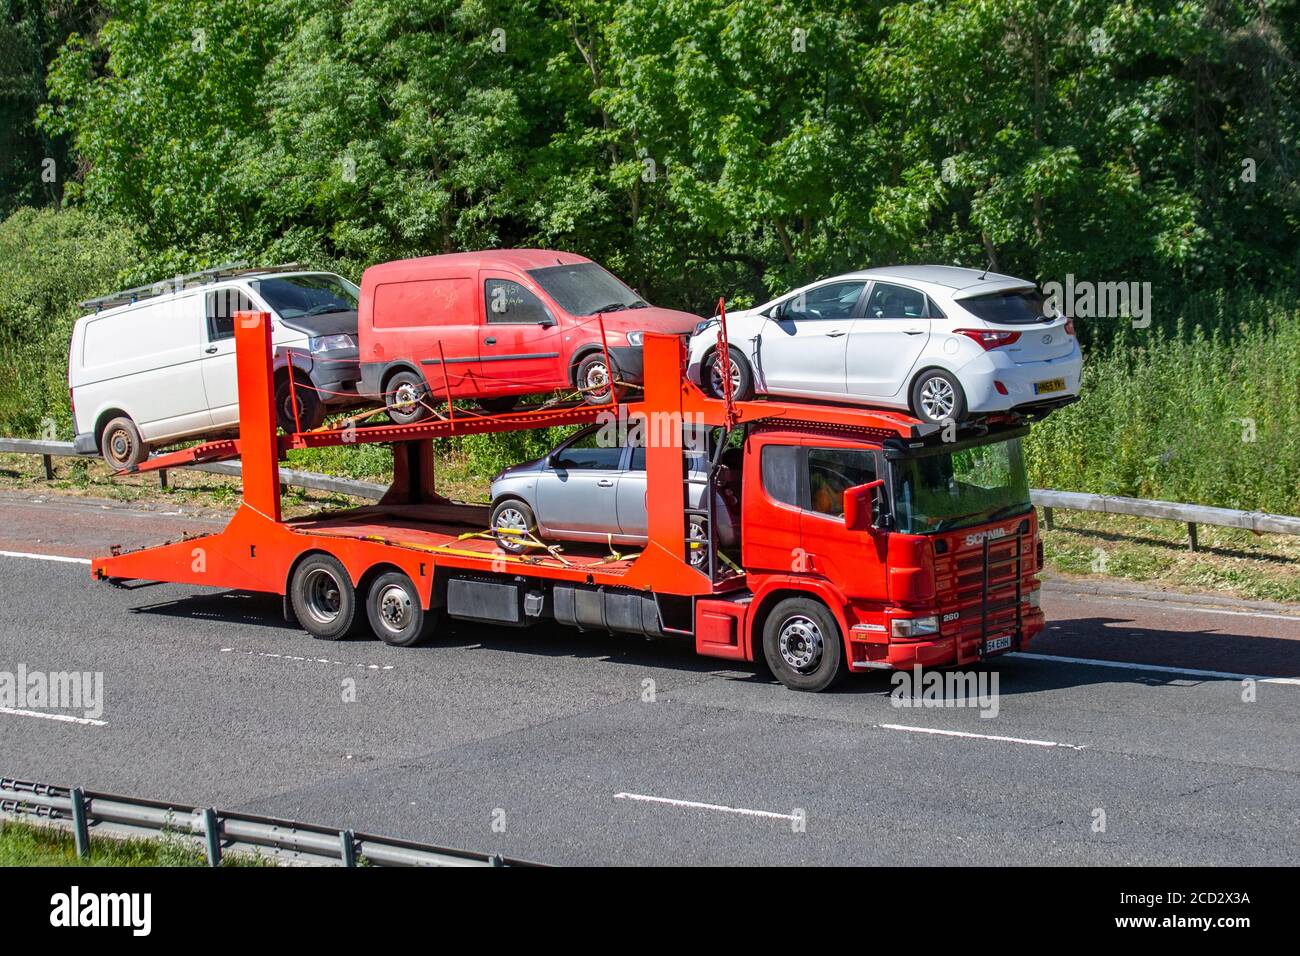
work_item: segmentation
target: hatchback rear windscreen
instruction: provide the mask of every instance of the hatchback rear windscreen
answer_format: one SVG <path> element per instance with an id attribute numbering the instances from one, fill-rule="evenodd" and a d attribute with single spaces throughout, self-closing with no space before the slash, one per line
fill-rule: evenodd
<path id="1" fill-rule="evenodd" d="M 960 305 L 983 321 L 999 324 L 1027 324 L 1047 321 L 1054 317 L 1052 309 L 1046 303 L 1046 298 L 1037 289 L 1029 290 L 1017 290 L 973 297 L 958 300 Z"/>

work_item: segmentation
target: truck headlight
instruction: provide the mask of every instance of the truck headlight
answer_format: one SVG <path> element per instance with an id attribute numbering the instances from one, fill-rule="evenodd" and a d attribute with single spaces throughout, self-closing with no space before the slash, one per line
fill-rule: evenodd
<path id="1" fill-rule="evenodd" d="M 910 618 L 896 618 L 891 621 L 891 636 L 897 638 L 909 638 L 937 634 L 939 630 L 939 622 L 936 614 L 922 617 Z"/>
<path id="2" fill-rule="evenodd" d="M 309 350 L 313 352 L 323 352 L 355 348 L 357 343 L 353 336 L 346 334 L 333 334 L 309 338 L 308 342 Z"/>
<path id="3" fill-rule="evenodd" d="M 625 334 L 629 345 L 640 347 L 643 343 L 644 331 L 632 331 Z"/>

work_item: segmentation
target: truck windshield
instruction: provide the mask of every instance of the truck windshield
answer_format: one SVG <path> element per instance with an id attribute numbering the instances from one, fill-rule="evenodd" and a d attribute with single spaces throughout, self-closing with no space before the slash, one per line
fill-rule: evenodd
<path id="1" fill-rule="evenodd" d="M 1028 486 L 1019 437 L 954 450 L 892 460 L 892 473 L 895 519 L 898 530 L 907 533 L 932 533 L 991 521 L 1028 511 L 1031 507 Z"/>
<path id="2" fill-rule="evenodd" d="M 649 307 L 647 303 L 617 278 L 595 263 L 589 262 L 530 270 L 529 274 L 555 302 L 573 316 L 586 316 L 601 312 L 610 312 Z"/>
<path id="3" fill-rule="evenodd" d="M 329 313 L 355 311 L 358 307 L 359 291 L 351 282 L 329 274 L 281 276 L 252 280 L 250 284 L 282 319 L 291 319 Z"/>

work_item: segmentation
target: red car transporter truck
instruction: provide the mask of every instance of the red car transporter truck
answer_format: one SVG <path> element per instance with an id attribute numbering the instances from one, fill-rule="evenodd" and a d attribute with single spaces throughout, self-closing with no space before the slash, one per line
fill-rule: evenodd
<path id="1" fill-rule="evenodd" d="M 435 632 L 444 617 L 517 627 L 548 620 L 589 629 L 693 640 L 698 654 L 765 663 L 790 688 L 818 692 L 849 672 L 880 668 L 968 664 L 1024 645 L 1045 626 L 1037 599 L 1041 552 L 1019 447 L 1025 428 L 986 420 L 948 443 L 931 427 L 900 413 L 844 405 L 710 399 L 684 377 L 684 349 L 678 336 L 645 335 L 646 397 L 616 413 L 645 427 L 648 543 L 635 555 L 537 545 L 518 555 L 503 552 L 488 529 L 487 508 L 449 501 L 434 490 L 432 437 L 597 422 L 615 412 L 588 405 L 538 407 L 496 416 L 456 413 L 446 419 L 413 424 L 334 428 L 277 436 L 273 412 L 273 381 L 267 317 L 248 312 L 236 323 L 242 437 L 153 458 L 142 470 L 241 456 L 244 500 L 226 529 L 218 533 L 95 559 L 90 570 L 99 581 L 162 580 L 282 594 L 287 616 L 318 638 L 339 639 L 367 620 L 377 636 L 394 645 L 413 644 Z M 290 519 L 281 517 L 278 462 L 289 449 L 377 442 L 392 444 L 395 481 L 378 505 Z M 688 542 L 685 480 L 682 422 L 711 431 L 709 480 L 740 486 L 739 544 L 726 554 L 712 540 Z M 710 548 L 702 571 L 691 567 L 687 547 Z"/>

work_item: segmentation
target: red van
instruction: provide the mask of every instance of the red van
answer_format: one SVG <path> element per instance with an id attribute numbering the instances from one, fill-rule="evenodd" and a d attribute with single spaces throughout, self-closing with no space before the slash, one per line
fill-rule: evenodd
<path id="1" fill-rule="evenodd" d="M 508 411 L 522 395 L 560 388 L 580 388 L 593 405 L 610 401 L 609 376 L 602 347 L 601 320 L 616 380 L 639 381 L 641 370 L 641 335 L 647 331 L 688 335 L 701 320 L 693 314 L 651 306 L 604 268 L 579 254 L 541 250 L 500 250 L 442 255 L 390 262 L 370 267 L 363 273 L 358 318 L 360 394 L 386 403 L 391 419 L 403 425 L 423 419 L 449 391 L 453 398 L 473 398 L 488 411 Z"/>

